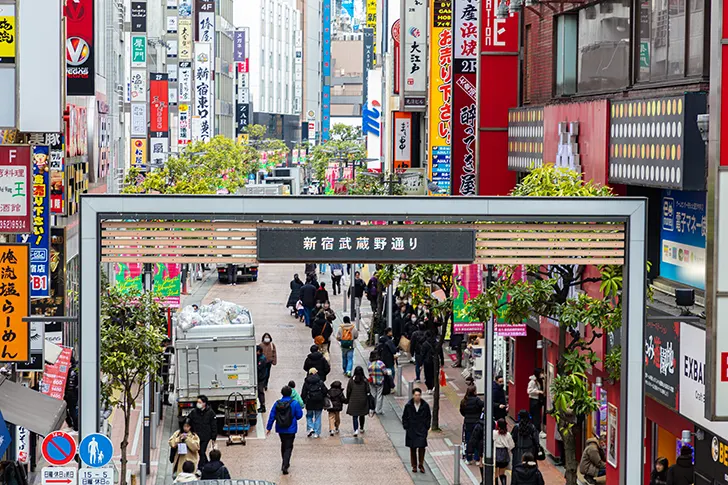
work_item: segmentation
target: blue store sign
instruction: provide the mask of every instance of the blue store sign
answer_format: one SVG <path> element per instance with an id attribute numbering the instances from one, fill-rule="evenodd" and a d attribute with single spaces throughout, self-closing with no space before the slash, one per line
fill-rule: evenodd
<path id="1" fill-rule="evenodd" d="M 51 239 L 50 230 L 50 207 L 49 168 L 50 146 L 32 146 L 33 176 L 32 184 L 33 194 L 31 201 L 32 219 L 32 233 L 17 235 L 17 241 L 21 243 L 30 243 L 30 270 L 31 298 L 45 298 L 50 296 L 50 243 Z"/>
<path id="2" fill-rule="evenodd" d="M 706 216 L 706 192 L 674 191 L 667 190 L 663 192 L 662 202 L 660 275 L 665 278 L 701 289 L 705 288 L 706 236 L 707 227 Z"/>

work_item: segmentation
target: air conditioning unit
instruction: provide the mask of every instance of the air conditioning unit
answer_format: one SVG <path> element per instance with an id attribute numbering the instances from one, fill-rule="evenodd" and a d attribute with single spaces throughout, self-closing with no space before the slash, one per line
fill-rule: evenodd
<path id="1" fill-rule="evenodd" d="M 115 84 L 114 88 L 114 92 L 118 94 L 123 95 L 124 93 L 124 86 L 120 84 Z"/>

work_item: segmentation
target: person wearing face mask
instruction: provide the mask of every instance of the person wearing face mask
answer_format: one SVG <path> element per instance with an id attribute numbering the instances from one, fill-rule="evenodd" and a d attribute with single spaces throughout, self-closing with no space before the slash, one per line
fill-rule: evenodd
<path id="1" fill-rule="evenodd" d="M 217 436 L 216 412 L 208 406 L 208 398 L 204 395 L 200 395 L 197 400 L 196 408 L 191 411 L 188 417 L 193 428 L 199 437 L 200 446 L 199 451 L 199 457 L 198 468 L 201 469 L 208 462 L 207 455 L 207 448 L 211 441 L 214 442 Z"/>
<path id="2" fill-rule="evenodd" d="M 504 387 L 504 379 L 499 373 L 492 384 L 493 420 L 496 422 L 507 417 L 508 407 Z"/>
<path id="3" fill-rule="evenodd" d="M 267 360 L 268 372 L 267 371 L 268 376 L 264 383 L 264 390 L 267 392 L 270 375 L 271 367 L 277 364 L 277 354 L 276 347 L 274 343 L 272 343 L 272 336 L 268 333 L 264 333 L 261 344 L 260 345 Z"/>

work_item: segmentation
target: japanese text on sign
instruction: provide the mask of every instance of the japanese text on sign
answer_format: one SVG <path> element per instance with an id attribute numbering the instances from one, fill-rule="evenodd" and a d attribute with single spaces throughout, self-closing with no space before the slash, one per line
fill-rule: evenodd
<path id="1" fill-rule="evenodd" d="M 29 259 L 29 245 L 22 245 L 5 244 L 0 246 L 0 320 L 0 362 L 27 362 L 30 358 L 30 334 L 29 323 L 21 320 L 29 314 L 29 277 L 28 273 Z"/>
<path id="2" fill-rule="evenodd" d="M 465 77 L 461 77 L 458 81 L 458 85 L 470 96 L 471 102 L 461 107 L 459 111 L 459 123 L 463 128 L 465 136 L 462 140 L 465 148 L 460 185 L 459 195 L 475 195 L 476 191 L 476 179 L 475 150 L 474 150 L 476 131 L 476 114 L 475 87 Z"/>
<path id="3" fill-rule="evenodd" d="M 77 485 L 77 469 L 69 467 L 44 467 L 42 470 L 42 485 Z"/>
<path id="4" fill-rule="evenodd" d="M 195 43 L 195 72 L 194 76 L 196 100 L 195 101 L 195 115 L 199 117 L 199 134 L 193 132 L 193 135 L 199 136 L 199 141 L 209 141 L 211 137 L 212 110 L 211 101 L 211 47 L 209 43 Z"/>

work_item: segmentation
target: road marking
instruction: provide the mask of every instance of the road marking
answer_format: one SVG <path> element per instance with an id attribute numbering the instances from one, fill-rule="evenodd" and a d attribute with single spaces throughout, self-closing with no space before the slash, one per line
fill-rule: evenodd
<path id="1" fill-rule="evenodd" d="M 138 412 L 137 421 L 137 425 L 132 446 L 131 456 L 137 456 L 137 450 L 141 434 L 142 424 L 142 420 L 143 422 L 142 416 Z"/>
<path id="2" fill-rule="evenodd" d="M 452 441 L 448 438 L 444 438 L 444 440 L 446 444 L 448 447 L 452 447 L 453 445 Z"/>
<path id="3" fill-rule="evenodd" d="M 446 450 L 448 451 L 440 451 L 432 452 L 428 453 L 433 457 L 436 457 L 452 455 L 454 454 L 454 451 L 450 450 Z"/>
<path id="4" fill-rule="evenodd" d="M 458 386 L 453 382 L 455 381 L 449 381 L 449 384 L 458 392 L 460 392 L 460 390 Z"/>
<path id="5" fill-rule="evenodd" d="M 460 464 L 461 464 L 461 468 L 465 471 L 465 473 L 474 485 L 479 485 L 481 484 L 481 480 L 475 477 L 475 476 L 470 469 L 465 463 L 461 461 Z"/>

